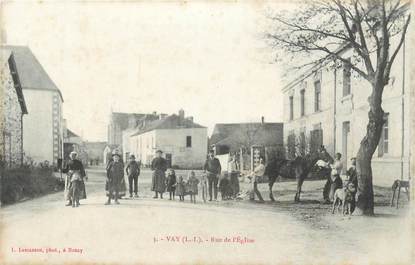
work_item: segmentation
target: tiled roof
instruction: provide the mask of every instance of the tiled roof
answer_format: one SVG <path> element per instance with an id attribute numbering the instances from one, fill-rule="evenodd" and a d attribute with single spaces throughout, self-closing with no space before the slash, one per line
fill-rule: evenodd
<path id="1" fill-rule="evenodd" d="M 63 102 L 62 94 L 59 89 L 46 72 L 40 63 L 29 48 L 25 46 L 13 46 L 7 45 L 2 47 L 6 49 L 10 49 L 13 53 L 21 83 L 23 89 L 28 89 L 49 90 L 58 92 Z"/>

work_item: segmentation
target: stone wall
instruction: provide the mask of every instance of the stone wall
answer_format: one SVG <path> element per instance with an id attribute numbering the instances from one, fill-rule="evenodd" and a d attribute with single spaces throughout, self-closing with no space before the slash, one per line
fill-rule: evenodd
<path id="1" fill-rule="evenodd" d="M 0 85 L 2 103 L 1 112 L 2 116 L 0 128 L 1 128 L 0 143 L 1 141 L 0 148 L 4 159 L 9 166 L 13 167 L 21 165 L 23 153 L 22 146 L 22 111 L 19 103 L 18 98 L 7 61 L 1 66 Z"/>

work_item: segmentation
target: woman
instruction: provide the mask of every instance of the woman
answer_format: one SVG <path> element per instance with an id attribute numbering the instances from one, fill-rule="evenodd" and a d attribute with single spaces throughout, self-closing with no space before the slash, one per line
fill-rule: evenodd
<path id="1" fill-rule="evenodd" d="M 152 198 L 156 199 L 158 198 L 158 194 L 160 194 L 160 198 L 163 199 L 163 192 L 164 194 L 166 188 L 165 181 L 165 172 L 167 169 L 167 161 L 162 157 L 162 153 L 161 149 L 156 151 L 156 156 L 153 160 L 151 164 L 151 169 L 153 170 L 152 181 L 152 186 L 151 190 L 155 192 L 155 196 Z"/>
<path id="2" fill-rule="evenodd" d="M 66 206 L 78 207 L 80 205 L 79 200 L 82 199 L 86 199 L 86 192 L 85 188 L 84 179 L 88 180 L 85 172 L 84 167 L 81 161 L 77 159 L 77 153 L 74 151 L 70 153 L 70 159 L 61 172 L 66 173 L 65 184 L 65 198 L 68 202 Z"/>
<path id="3" fill-rule="evenodd" d="M 240 190 L 239 179 L 239 166 L 236 157 L 236 155 L 233 155 L 230 159 L 228 166 L 228 173 L 230 176 L 230 183 L 232 190 L 232 195 L 231 193 L 232 198 L 236 198 Z"/>

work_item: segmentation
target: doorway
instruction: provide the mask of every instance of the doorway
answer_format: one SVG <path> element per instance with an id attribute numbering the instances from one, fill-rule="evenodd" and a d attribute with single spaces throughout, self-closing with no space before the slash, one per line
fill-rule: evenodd
<path id="1" fill-rule="evenodd" d="M 343 169 L 343 173 L 347 170 L 348 166 L 348 162 L 351 151 L 350 152 L 351 149 L 349 140 L 350 138 L 350 123 L 349 121 L 345 121 L 344 123 L 343 121 L 342 136 L 342 151 L 343 165 L 344 165 Z"/>

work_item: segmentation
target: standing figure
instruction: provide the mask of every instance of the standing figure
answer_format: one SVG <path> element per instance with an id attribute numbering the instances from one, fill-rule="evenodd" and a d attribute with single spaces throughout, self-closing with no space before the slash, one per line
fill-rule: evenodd
<path id="1" fill-rule="evenodd" d="M 240 172 L 239 171 L 239 166 L 236 157 L 236 155 L 233 155 L 230 160 L 228 164 L 228 173 L 230 177 L 231 196 L 232 198 L 236 198 L 240 190 L 239 180 L 239 176 Z"/>
<path id="2" fill-rule="evenodd" d="M 358 186 L 358 182 L 356 166 L 356 159 L 357 158 L 353 157 L 351 159 L 351 167 L 347 170 L 346 174 L 348 179 L 346 185 L 349 185 L 347 184 L 352 183 L 356 191 L 352 192 L 351 207 L 351 214 L 354 211 L 356 202 L 355 200 L 355 196 L 357 191 Z"/>
<path id="3" fill-rule="evenodd" d="M 177 183 L 176 178 L 175 172 L 173 169 L 169 169 L 168 172 L 166 182 L 167 190 L 169 193 L 169 200 L 174 200 L 175 198 L 175 192 Z"/>
<path id="4" fill-rule="evenodd" d="M 129 185 L 129 194 L 131 199 L 133 197 L 132 193 L 134 192 L 134 197 L 137 198 L 138 196 L 138 177 L 140 174 L 140 164 L 135 160 L 135 156 L 131 154 L 130 159 L 130 161 L 127 166 L 126 169 L 126 173 L 128 177 Z"/>
<path id="5" fill-rule="evenodd" d="M 124 178 L 124 165 L 122 162 L 118 153 L 114 153 L 113 156 L 112 161 L 110 161 L 107 167 L 107 171 L 108 173 L 106 183 L 106 187 L 108 199 L 105 205 L 109 205 L 111 203 L 111 199 L 114 199 L 114 204 L 119 204 L 119 194 L 121 187 L 126 182 L 123 182 Z"/>
<path id="6" fill-rule="evenodd" d="M 157 199 L 159 193 L 161 200 L 163 197 L 163 192 L 164 194 L 166 188 L 165 181 L 165 172 L 167 169 L 167 161 L 162 157 L 162 153 L 161 149 L 156 151 L 156 156 L 153 160 L 151 164 L 151 169 L 153 170 L 152 181 L 152 186 L 151 190 L 155 192 L 154 199 Z"/>
<path id="7" fill-rule="evenodd" d="M 211 150 L 209 152 L 209 156 L 205 163 L 204 167 L 204 171 L 207 172 L 209 195 L 209 201 L 212 201 L 212 190 L 213 188 L 214 195 L 214 199 L 217 200 L 217 192 L 219 176 L 221 173 L 221 166 L 220 161 L 214 156 L 214 152 L 215 151 Z"/>
<path id="8" fill-rule="evenodd" d="M 204 174 L 203 173 L 200 181 L 200 182 L 202 194 L 202 198 L 205 203 L 207 199 L 208 182 L 207 177 L 205 174 Z"/>
<path id="9" fill-rule="evenodd" d="M 261 157 L 259 161 L 260 163 L 255 167 L 253 172 L 251 174 L 251 181 L 253 184 L 252 190 L 250 198 L 251 200 L 255 200 L 255 196 L 256 194 L 260 202 L 264 202 L 263 198 L 257 187 L 258 181 L 259 178 L 265 175 L 265 166 L 264 159 Z"/>
<path id="10" fill-rule="evenodd" d="M 185 183 L 182 176 L 180 176 L 178 181 L 177 184 L 176 193 L 179 197 L 179 199 L 180 201 L 184 201 L 185 189 Z"/>
<path id="11" fill-rule="evenodd" d="M 65 198 L 68 202 L 66 206 L 78 207 L 80 205 L 79 200 L 82 199 L 86 199 L 86 193 L 84 181 L 84 177 L 87 180 L 86 174 L 83 165 L 81 161 L 77 159 L 77 153 L 73 151 L 70 154 L 70 159 L 62 170 L 63 173 L 66 173 L 65 184 Z"/>
<path id="12" fill-rule="evenodd" d="M 199 180 L 196 178 L 195 173 L 196 172 L 192 171 L 190 172 L 190 176 L 188 180 L 189 194 L 190 194 L 191 202 L 196 203 L 196 196 L 198 193 L 198 188 Z"/>
<path id="13" fill-rule="evenodd" d="M 334 198 L 334 194 L 337 189 L 342 188 L 342 180 L 340 176 L 341 172 L 343 168 L 343 164 L 341 160 L 341 155 L 340 153 L 336 153 L 334 162 L 331 166 L 332 169 L 331 174 L 331 184 L 330 188 L 329 197 L 330 202 L 332 202 Z"/>

